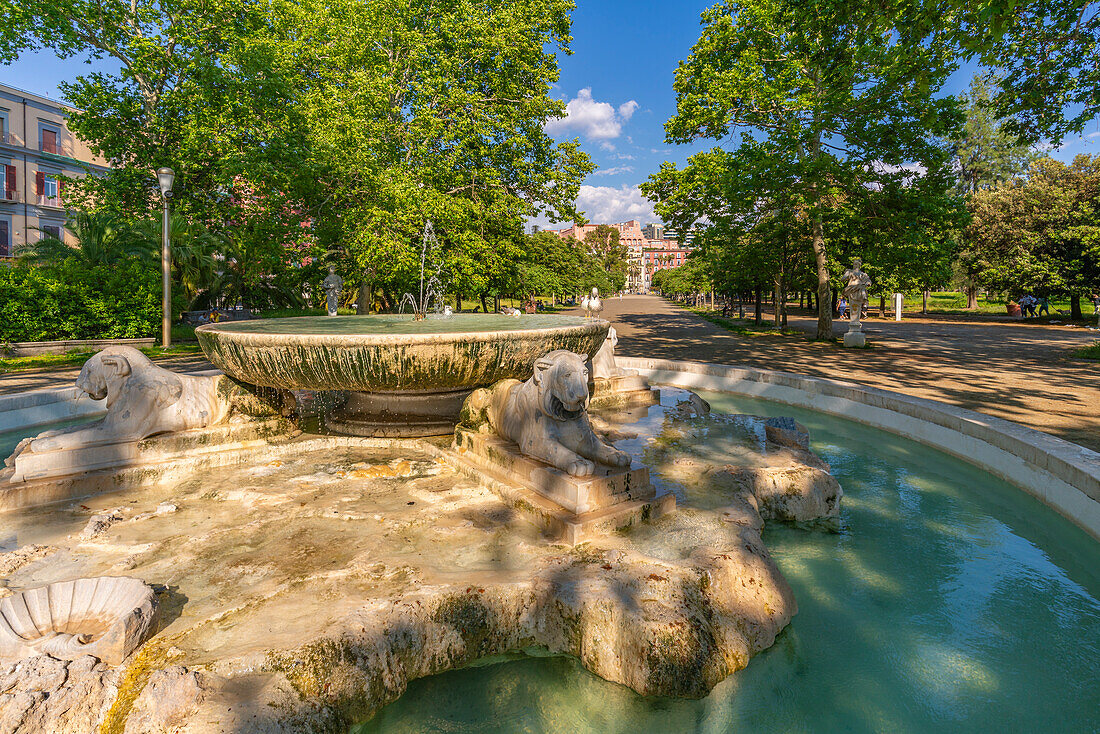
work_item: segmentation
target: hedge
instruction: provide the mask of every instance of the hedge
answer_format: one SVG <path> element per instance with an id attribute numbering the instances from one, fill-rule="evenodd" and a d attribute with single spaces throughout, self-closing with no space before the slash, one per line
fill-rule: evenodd
<path id="1" fill-rule="evenodd" d="M 122 260 L 109 266 L 88 266 L 71 257 L 59 265 L 44 267 L 18 265 L 0 268 L 0 343 L 69 339 L 134 338 L 154 336 L 158 331 L 161 318 L 159 272 L 133 260 Z"/>

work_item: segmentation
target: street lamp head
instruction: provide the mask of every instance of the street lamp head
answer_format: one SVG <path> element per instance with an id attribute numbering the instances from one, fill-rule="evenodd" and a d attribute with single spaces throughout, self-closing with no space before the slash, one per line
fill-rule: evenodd
<path id="1" fill-rule="evenodd" d="M 162 168 L 157 171 L 157 176 L 160 189 L 163 195 L 167 197 L 171 193 L 174 181 L 174 171 L 170 168 Z"/>

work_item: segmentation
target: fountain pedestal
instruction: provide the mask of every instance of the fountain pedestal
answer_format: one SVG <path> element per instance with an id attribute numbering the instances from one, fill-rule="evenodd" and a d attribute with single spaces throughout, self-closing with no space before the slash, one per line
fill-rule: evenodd
<path id="1" fill-rule="evenodd" d="M 510 504 L 528 512 L 557 540 L 574 545 L 602 534 L 659 517 L 675 509 L 675 497 L 669 493 L 658 497 L 646 467 L 635 466 L 620 468 L 597 464 L 594 475 L 579 477 L 570 475 L 541 461 L 522 454 L 516 444 L 497 435 L 460 426 L 455 431 L 454 444 L 446 460 L 459 470 L 478 478 L 496 480 L 488 485 Z"/>
<path id="2" fill-rule="evenodd" d="M 326 421 L 326 426 L 334 432 L 353 436 L 399 438 L 447 435 L 452 434 L 464 401 L 473 390 L 467 389 L 436 391 L 405 391 L 349 392 L 347 402 L 335 410 Z"/>

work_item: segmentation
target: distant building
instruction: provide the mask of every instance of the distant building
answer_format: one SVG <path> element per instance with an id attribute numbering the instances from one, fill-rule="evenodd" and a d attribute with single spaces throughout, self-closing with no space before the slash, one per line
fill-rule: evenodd
<path id="1" fill-rule="evenodd" d="M 620 234 L 620 242 L 627 247 L 629 264 L 627 284 L 627 291 L 634 293 L 649 293 L 653 274 L 660 270 L 679 266 L 683 264 L 691 248 L 682 247 L 675 238 L 648 236 L 665 234 L 663 224 L 648 224 L 643 228 L 636 219 L 627 222 L 611 224 Z M 559 230 L 548 230 L 564 238 L 572 238 L 583 241 L 586 234 L 596 228 L 598 224 L 575 225 Z"/>
<path id="2" fill-rule="evenodd" d="M 679 240 L 686 247 L 691 248 L 694 244 L 696 233 L 693 227 L 685 233 L 681 233 L 676 230 L 665 230 L 664 235 L 665 239 Z"/>
<path id="3" fill-rule="evenodd" d="M 67 123 L 71 108 L 45 97 L 0 84 L 0 258 L 12 258 L 27 242 L 34 242 L 44 236 L 53 236 L 71 241 L 73 236 L 64 227 L 71 211 L 65 207 L 62 177 L 77 178 L 86 175 L 86 171 L 103 172 L 107 170 L 107 162 L 95 154 L 69 131 Z"/>

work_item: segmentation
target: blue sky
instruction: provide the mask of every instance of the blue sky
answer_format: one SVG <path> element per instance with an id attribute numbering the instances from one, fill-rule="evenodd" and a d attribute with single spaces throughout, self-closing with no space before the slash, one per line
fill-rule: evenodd
<path id="1" fill-rule="evenodd" d="M 578 137 L 599 168 L 585 182 L 579 202 L 592 222 L 616 222 L 634 218 L 654 222 L 651 206 L 641 196 L 636 187 L 666 159 L 681 163 L 694 152 L 714 146 L 711 141 L 695 146 L 668 146 L 664 141 L 663 124 L 675 110 L 673 75 L 679 61 L 687 57 L 700 32 L 699 15 L 712 3 L 701 0 L 578 0 L 573 20 L 573 55 L 560 57 L 561 77 L 553 93 L 570 105 L 570 116 L 549 128 L 560 139 Z M 59 99 L 57 84 L 98 67 L 85 64 L 81 59 L 60 60 L 49 53 L 27 54 L 10 66 L 0 66 L 0 82 Z M 1094 121 L 1082 136 L 1068 140 L 1051 155 L 1067 161 L 1080 152 L 1100 153 L 1100 129 Z M 954 74 L 944 91 L 951 93 L 965 91 L 975 67 L 969 66 Z"/>

